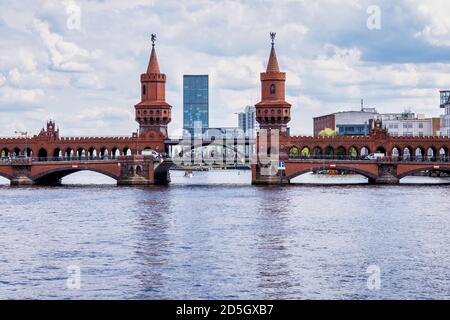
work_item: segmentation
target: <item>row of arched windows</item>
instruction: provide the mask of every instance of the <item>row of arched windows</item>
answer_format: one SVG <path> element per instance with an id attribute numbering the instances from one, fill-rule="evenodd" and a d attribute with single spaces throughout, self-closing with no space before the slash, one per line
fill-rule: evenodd
<path id="1" fill-rule="evenodd" d="M 448 157 L 448 149 L 444 147 L 437 149 L 432 147 L 426 148 L 419 147 L 415 148 L 411 147 L 395 147 L 388 152 L 382 147 L 380 147 L 375 150 L 371 150 L 367 147 L 358 148 L 356 147 L 351 147 L 347 149 L 343 146 L 336 148 L 330 146 L 323 149 L 320 147 L 316 147 L 312 148 L 308 147 L 299 148 L 294 146 L 288 151 L 291 158 L 300 157 L 305 157 L 314 156 L 318 157 L 323 156 L 342 156 L 358 158 L 366 156 L 373 152 L 382 153 L 389 157 L 416 158 L 425 158 Z"/>

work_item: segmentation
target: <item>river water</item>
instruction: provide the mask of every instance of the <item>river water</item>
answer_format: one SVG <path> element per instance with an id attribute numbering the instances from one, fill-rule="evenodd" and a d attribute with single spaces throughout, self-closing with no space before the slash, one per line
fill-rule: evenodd
<path id="1" fill-rule="evenodd" d="M 6 183 L 0 187 L 0 299 L 256 299 L 450 299 L 450 185 L 430 185 L 368 186 L 360 176 L 334 177 L 304 176 L 297 182 L 308 182 L 313 184 L 278 187 L 255 187 L 250 185 L 250 171 L 215 171 L 194 174 L 192 178 L 183 177 L 183 172 L 172 172 L 172 182 L 169 186 L 149 187 L 116 187 L 109 178 L 90 173 L 79 173 L 65 178 L 63 187 L 10 188 Z M 416 177 L 407 182 L 449 182 L 449 180 Z M 368 286 L 368 279 L 375 279 L 376 286 Z M 76 270 L 74 275 L 69 275 L 69 270 Z M 377 272 L 367 274 L 368 268 Z"/>

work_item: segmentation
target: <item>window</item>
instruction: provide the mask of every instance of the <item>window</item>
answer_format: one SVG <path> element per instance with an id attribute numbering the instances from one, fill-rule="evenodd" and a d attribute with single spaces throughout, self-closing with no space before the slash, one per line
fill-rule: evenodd
<path id="1" fill-rule="evenodd" d="M 144 84 L 142 90 L 143 95 L 146 95 L 146 87 Z"/>
<path id="2" fill-rule="evenodd" d="M 419 124 L 419 128 L 422 129 L 424 128 L 424 125 L 421 121 Z"/>
<path id="3" fill-rule="evenodd" d="M 276 92 L 276 88 L 275 84 L 271 84 L 270 89 L 270 94 L 275 94 Z"/>

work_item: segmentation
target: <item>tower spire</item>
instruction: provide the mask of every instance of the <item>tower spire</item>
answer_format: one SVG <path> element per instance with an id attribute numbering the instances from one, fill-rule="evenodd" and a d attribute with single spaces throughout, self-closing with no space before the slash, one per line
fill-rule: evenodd
<path id="1" fill-rule="evenodd" d="M 155 46 L 156 38 L 156 34 L 151 34 L 152 49 L 148 67 L 147 70 L 147 74 L 157 74 L 161 73 L 160 70 L 156 53 Z"/>
<path id="2" fill-rule="evenodd" d="M 275 73 L 280 72 L 274 45 L 275 45 L 275 41 L 276 33 L 274 32 L 270 32 L 271 42 L 271 49 L 267 67 L 266 72 L 269 73 Z"/>

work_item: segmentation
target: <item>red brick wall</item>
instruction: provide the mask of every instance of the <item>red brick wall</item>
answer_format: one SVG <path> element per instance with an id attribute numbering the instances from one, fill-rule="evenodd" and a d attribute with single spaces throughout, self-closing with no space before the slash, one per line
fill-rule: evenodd
<path id="1" fill-rule="evenodd" d="M 330 114 L 332 115 L 328 115 L 314 118 L 313 120 L 314 130 L 314 135 L 315 137 L 319 136 L 320 131 L 325 130 L 323 129 L 329 128 L 335 130 L 335 114 Z"/>

